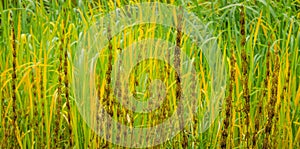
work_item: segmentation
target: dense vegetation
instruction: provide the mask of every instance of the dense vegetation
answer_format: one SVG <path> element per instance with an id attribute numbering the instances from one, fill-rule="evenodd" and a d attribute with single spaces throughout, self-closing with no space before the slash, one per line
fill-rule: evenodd
<path id="1" fill-rule="evenodd" d="M 218 1 L 187 0 L 183 1 L 169 0 L 163 0 L 159 2 L 181 6 L 186 10 L 195 14 L 213 33 L 217 40 L 219 49 L 222 53 L 222 61 L 226 63 L 227 76 L 225 97 L 220 111 L 214 123 L 203 133 L 199 133 L 199 125 L 201 121 L 196 114 L 192 122 L 173 138 L 155 147 L 160 148 L 290 148 L 300 148 L 300 111 L 299 107 L 300 95 L 300 1 L 282 0 L 273 1 L 269 0 L 237 1 L 222 0 Z M 78 110 L 73 83 L 77 78 L 72 75 L 74 70 L 74 62 L 80 37 L 88 31 L 90 25 L 96 22 L 98 17 L 103 16 L 110 11 L 125 5 L 149 1 L 145 0 L 93 0 L 1 0 L 0 5 L 0 56 L 0 148 L 87 148 L 120 147 L 97 135 L 84 121 Z M 210 93 L 210 67 L 201 52 L 192 52 L 202 50 L 195 46 L 189 36 L 175 29 L 153 23 L 129 26 L 114 37 L 107 37 L 109 44 L 100 53 L 96 67 L 96 81 L 99 100 L 109 114 L 121 123 L 132 127 L 151 126 L 158 124 L 173 113 L 176 108 L 176 98 L 179 90 L 176 75 L 171 67 L 164 62 L 153 60 L 146 61 L 137 65 L 130 75 L 131 79 L 128 88 L 133 92 L 135 97 L 145 100 L 149 98 L 148 86 L 149 80 L 159 79 L 166 84 L 168 89 L 166 97 L 167 101 L 157 110 L 148 114 L 134 112 L 123 107 L 117 103 L 110 84 L 111 70 L 118 58 L 118 53 L 134 42 L 149 38 L 161 38 L 179 46 L 194 62 L 201 89 L 197 91 L 200 95 L 198 100 L 204 101 Z"/>

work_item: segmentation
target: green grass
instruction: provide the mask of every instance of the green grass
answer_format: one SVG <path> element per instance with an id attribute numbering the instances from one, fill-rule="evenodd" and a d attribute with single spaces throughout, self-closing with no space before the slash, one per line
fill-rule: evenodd
<path id="1" fill-rule="evenodd" d="M 269 0 L 243 1 L 210 1 L 194 0 L 186 1 L 162 0 L 163 3 L 170 3 L 180 6 L 193 13 L 211 29 L 218 42 L 218 47 L 222 53 L 223 61 L 227 70 L 226 97 L 231 96 L 231 106 L 230 115 L 226 114 L 226 107 L 229 101 L 224 99 L 223 106 L 214 123 L 204 133 L 199 133 L 199 124 L 203 116 L 201 110 L 194 117 L 193 122 L 186 126 L 184 130 L 168 141 L 155 147 L 162 148 L 221 148 L 221 141 L 225 139 L 226 148 L 261 148 L 265 147 L 278 148 L 300 148 L 300 111 L 299 107 L 300 95 L 300 20 L 300 1 L 283 0 L 273 1 Z M 146 1 L 134 0 L 126 1 L 122 0 L 112 1 L 97 0 L 91 1 L 61 0 L 15 1 L 1 0 L 0 5 L 1 24 L 0 31 L 0 106 L 0 134 L 1 148 L 83 148 L 120 147 L 105 140 L 96 134 L 86 123 L 80 114 L 76 102 L 75 91 L 72 83 L 78 79 L 73 77 L 74 66 L 79 39 L 99 17 L 103 16 L 109 11 L 122 6 Z M 158 124 L 171 115 L 176 109 L 176 81 L 174 68 L 161 61 L 147 61 L 139 64 L 136 69 L 130 72 L 131 78 L 128 88 L 143 100 L 148 99 L 147 85 L 149 80 L 160 79 L 168 89 L 167 99 L 160 108 L 148 114 L 143 114 L 132 112 L 116 102 L 116 96 L 106 96 L 108 89 L 113 93 L 112 85 L 107 85 L 106 72 L 109 67 L 109 54 L 112 58 L 112 66 L 116 63 L 120 50 L 124 50 L 133 43 L 150 38 L 158 38 L 176 44 L 177 30 L 153 23 L 132 26 L 127 28 L 112 38 L 111 43 L 111 50 L 108 46 L 101 50 L 96 67 L 96 83 L 101 103 L 114 119 L 126 125 L 136 127 L 146 127 Z M 181 38 L 181 50 L 190 58 L 195 58 L 194 64 L 197 72 L 200 87 L 198 101 L 207 100 L 211 92 L 210 85 L 211 80 L 209 64 L 200 50 L 187 35 L 183 34 Z M 247 80 L 250 98 L 250 111 L 245 110 L 245 100 L 243 96 L 245 89 L 243 80 Z M 245 7 L 245 45 L 242 44 L 241 23 L 241 6 Z M 245 62 L 242 58 L 243 49 L 245 49 L 248 63 L 246 67 L 248 73 L 243 78 L 243 66 Z M 222 133 L 225 129 L 223 124 L 226 118 L 229 122 L 226 138 Z M 250 118 L 249 124 L 245 122 L 245 118 L 248 113 Z M 271 126 L 271 131 L 266 130 L 267 126 Z M 17 61 L 14 69 L 12 61 Z M 17 57 L 12 57 L 15 50 Z M 16 80 L 12 77 L 16 72 Z M 233 56 L 237 62 L 232 62 Z M 232 84 L 232 91 L 228 89 Z M 17 89 L 13 90 L 14 83 Z M 248 130 L 249 137 L 245 136 Z"/>

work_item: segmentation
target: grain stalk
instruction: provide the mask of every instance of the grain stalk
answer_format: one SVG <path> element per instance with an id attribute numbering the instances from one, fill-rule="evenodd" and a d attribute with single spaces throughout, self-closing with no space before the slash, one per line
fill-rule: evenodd
<path id="1" fill-rule="evenodd" d="M 249 147 L 249 141 L 250 135 L 249 131 L 250 115 L 250 99 L 248 81 L 248 59 L 245 47 L 246 43 L 245 23 L 245 12 L 243 4 L 241 7 L 240 18 L 241 31 L 240 29 L 241 36 L 242 60 L 242 67 L 243 73 L 242 77 L 243 87 L 243 97 L 245 101 L 244 109 L 245 117 L 246 131 L 245 135 L 246 145 L 248 149 Z"/>
<path id="2" fill-rule="evenodd" d="M 12 112 L 12 119 L 13 133 L 16 135 L 11 134 L 12 145 L 16 145 L 14 143 L 18 142 L 17 141 L 16 137 L 17 125 L 17 111 L 16 113 L 17 107 L 17 96 L 16 98 L 17 91 L 17 87 L 16 89 L 17 83 L 17 67 L 16 69 L 17 61 L 17 54 L 16 49 L 15 34 L 14 23 L 12 13 L 10 17 L 11 31 L 11 41 L 12 55 L 12 59 L 13 69 L 11 77 L 12 77 Z"/>
<path id="3" fill-rule="evenodd" d="M 182 6 L 179 7 L 180 11 L 177 17 L 177 21 L 176 32 L 177 30 L 176 39 L 176 45 L 174 55 L 174 65 L 176 72 L 175 71 L 176 87 L 176 101 L 177 101 L 181 100 L 181 96 L 182 92 L 180 76 L 182 75 L 180 73 L 181 69 L 181 60 L 180 55 L 181 57 L 181 51 L 182 45 L 181 45 L 183 33 L 182 34 L 183 18 L 183 10 Z M 183 139 L 181 143 L 182 147 L 185 148 L 187 147 L 188 140 L 187 139 L 187 135 L 185 134 L 183 134 Z M 180 122 L 180 128 L 182 128 L 184 127 Z M 179 110 L 178 110 L 176 111 L 181 111 Z M 180 117 L 179 114 L 178 116 Z"/>
<path id="4" fill-rule="evenodd" d="M 224 121 L 223 122 L 224 127 L 222 131 L 221 146 L 222 149 L 226 149 L 227 144 L 227 140 L 228 136 L 229 125 L 231 121 L 231 116 L 232 112 L 231 111 L 232 107 L 232 103 L 233 97 L 232 98 L 234 86 L 235 74 L 236 70 L 235 68 L 236 60 L 234 56 L 234 51 L 232 47 L 231 51 L 231 55 L 230 64 L 230 81 L 228 97 L 226 98 L 225 105 L 226 105 L 225 114 L 226 116 Z"/>
<path id="5" fill-rule="evenodd" d="M 108 59 L 108 63 L 107 65 L 108 67 L 105 74 L 105 80 L 106 82 L 104 90 L 104 99 L 102 99 L 105 105 L 105 102 L 108 109 L 107 113 L 112 116 L 113 114 L 113 107 L 112 102 L 110 96 L 111 92 L 110 83 L 111 85 L 111 80 L 112 64 L 112 56 L 113 52 L 112 43 L 111 30 L 109 26 L 107 34 L 108 32 L 107 38 L 109 42 L 108 47 L 109 56 Z M 111 132 L 107 132 L 105 133 L 109 133 Z M 106 130 L 109 131 L 111 130 Z"/>
<path id="6" fill-rule="evenodd" d="M 271 130 L 272 132 L 273 121 L 275 114 L 275 107 L 277 100 L 277 96 L 278 90 L 277 92 L 278 84 L 278 78 L 280 66 L 279 59 L 278 51 L 275 47 L 274 49 L 275 55 L 274 68 L 272 76 L 272 83 L 271 94 L 271 98 L 268 104 L 268 117 L 267 122 L 265 126 L 265 133 L 266 135 L 264 139 L 263 146 L 264 149 L 271 148 L 270 140 Z"/>
<path id="7" fill-rule="evenodd" d="M 111 93 L 110 92 L 111 77 L 112 67 L 112 43 L 111 30 L 112 29 L 108 28 L 108 33 L 107 37 L 109 42 L 108 47 L 108 53 L 109 51 L 108 57 L 109 55 L 108 59 L 108 63 L 107 66 L 108 66 L 105 76 L 106 83 L 105 86 L 105 91 L 104 96 L 105 102 L 108 102 L 109 109 L 108 113 L 112 115 L 111 103 L 110 96 Z"/>
<path id="8" fill-rule="evenodd" d="M 64 61 L 63 63 L 64 43 L 64 25 L 64 21 L 62 21 L 61 28 L 62 31 L 61 36 L 61 41 L 59 47 L 59 64 L 58 71 L 59 75 L 58 80 L 57 95 L 56 112 L 55 126 L 54 133 L 54 138 L 55 148 L 59 148 L 60 147 L 59 142 L 60 144 L 60 137 L 59 133 L 60 125 L 61 116 L 62 100 L 61 96 L 62 92 L 63 74 L 62 76 L 63 66 Z"/>
<path id="9" fill-rule="evenodd" d="M 65 81 L 64 79 L 65 90 L 66 104 L 68 112 L 69 129 L 69 144 L 71 148 L 73 145 L 73 141 L 72 124 L 72 118 L 71 114 L 72 114 L 70 102 L 69 93 L 69 87 L 68 70 L 68 51 L 69 46 L 68 47 L 68 48 L 65 48 L 64 53 L 64 77 Z M 68 42 L 66 43 L 69 43 L 70 40 L 68 37 Z M 71 32 L 70 30 L 69 32 Z M 71 45 L 69 44 L 67 44 L 69 45 Z"/>

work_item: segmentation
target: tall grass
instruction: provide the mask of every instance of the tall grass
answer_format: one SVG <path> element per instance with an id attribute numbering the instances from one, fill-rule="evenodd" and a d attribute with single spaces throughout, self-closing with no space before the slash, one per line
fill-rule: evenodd
<path id="1" fill-rule="evenodd" d="M 287 0 L 269 1 L 250 1 L 240 2 L 236 0 L 206 1 L 189 1 L 161 0 L 160 2 L 177 5 L 195 14 L 212 30 L 214 35 L 218 40 L 218 46 L 221 52 L 228 71 L 226 97 L 223 103 L 222 110 L 215 121 L 204 133 L 200 133 L 201 111 L 194 115 L 192 122 L 185 126 L 184 130 L 168 141 L 156 146 L 158 148 L 300 148 L 300 111 L 299 107 L 300 95 L 300 58 L 299 54 L 300 40 L 300 2 Z M 118 0 L 98 0 L 90 1 L 68 0 L 11 1 L 4 0 L 0 2 L 0 76 L 0 118 L 0 132 L 1 148 L 119 148 L 120 146 L 113 144 L 99 136 L 88 126 L 79 113 L 72 83 L 75 79 L 71 74 L 77 69 L 73 67 L 80 37 L 88 31 L 90 25 L 96 22 L 97 18 L 116 8 L 129 4 L 135 4 L 147 0 L 132 0 L 128 1 Z M 211 71 L 204 55 L 189 36 L 180 31 L 180 25 L 176 29 L 157 24 L 142 24 L 126 28 L 113 37 L 107 36 L 109 43 L 105 48 L 101 49 L 96 68 L 97 95 L 100 102 L 114 119 L 121 123 L 131 127 L 149 127 L 160 123 L 173 114 L 177 107 L 176 99 L 180 94 L 180 81 L 174 68 L 165 62 L 151 60 L 141 63 L 134 68 L 130 75 L 130 83 L 127 89 L 133 93 L 141 100 L 147 100 L 151 94 L 149 85 L 152 80 L 158 79 L 162 81 L 167 89 L 165 100 L 161 107 L 147 114 L 134 112 L 127 109 L 118 103 L 116 97 L 122 97 L 127 98 L 125 92 L 113 92 L 111 79 L 112 68 L 117 63 L 121 63 L 120 53 L 133 43 L 150 38 L 161 38 L 178 46 L 181 50 L 176 53 L 168 53 L 170 58 L 175 58 L 176 67 L 185 64 L 179 56 L 184 53 L 194 60 L 197 76 L 201 89 L 197 90 L 199 103 L 206 102 L 210 94 Z M 141 52 L 130 57 L 143 57 L 146 53 Z M 123 80 L 117 76 L 116 84 L 122 84 Z M 174 12 L 180 23 L 180 12 Z M 111 132 L 116 138 L 121 139 L 117 133 Z M 106 121 L 100 116 L 96 119 L 100 121 Z M 148 143 L 154 142 L 150 138 Z M 109 134 L 110 130 L 104 130 Z"/>

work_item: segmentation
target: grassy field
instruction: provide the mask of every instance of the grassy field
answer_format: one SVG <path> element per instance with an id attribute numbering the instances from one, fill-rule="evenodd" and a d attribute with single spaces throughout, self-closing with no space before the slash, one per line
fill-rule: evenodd
<path id="1" fill-rule="evenodd" d="M 74 77 L 76 58 L 81 37 L 87 33 L 91 25 L 97 22 L 97 18 L 101 17 L 113 10 L 129 4 L 133 5 L 142 2 L 159 2 L 179 6 L 196 15 L 212 32 L 217 41 L 226 72 L 226 89 L 225 96 L 215 120 L 205 132 L 200 132 L 204 109 L 199 109 L 192 117 L 192 121 L 185 126 L 183 130 L 174 137 L 163 143 L 152 148 L 293 148 L 300 148 L 300 38 L 300 0 L 257 0 L 249 1 L 223 0 L 217 1 L 189 0 L 184 1 L 170 0 L 151 1 L 143 0 L 86 0 L 1 0 L 0 5 L 0 108 L 0 148 L 122 148 L 122 146 L 114 144 L 95 133 L 83 118 L 79 111 L 78 102 L 74 83 L 82 78 Z M 177 105 L 177 99 L 182 89 L 174 68 L 163 61 L 152 59 L 139 63 L 129 73 L 128 89 L 134 97 L 145 102 L 153 93 L 161 98 L 160 90 L 166 90 L 163 104 L 157 109 L 148 113 L 139 113 L 127 109 L 117 101 L 112 83 L 123 83 L 122 79 L 111 79 L 113 74 L 112 70 L 120 59 L 120 53 L 133 43 L 154 38 L 162 39 L 180 47 L 180 51 L 193 61 L 200 88 L 196 90 L 198 103 L 208 102 L 211 91 L 211 70 L 207 59 L 189 36 L 177 29 L 153 23 L 147 23 L 127 27 L 115 36 L 107 36 L 108 45 L 104 48 L 99 50 L 99 56 L 95 68 L 95 82 L 98 100 L 113 119 L 131 128 L 136 127 L 149 127 L 162 123 L 175 112 Z M 165 86 L 152 89 L 150 84 L 152 80 L 160 80 Z M 170 57 L 183 66 L 185 62 L 176 53 L 171 53 Z M 145 56 L 146 52 L 139 55 L 131 55 L 131 57 Z M 112 132 L 117 139 L 120 134 Z M 172 13 L 176 16 L 181 15 L 177 12 Z M 85 89 L 93 86 L 81 86 Z M 153 140 L 149 139 L 149 147 Z"/>

